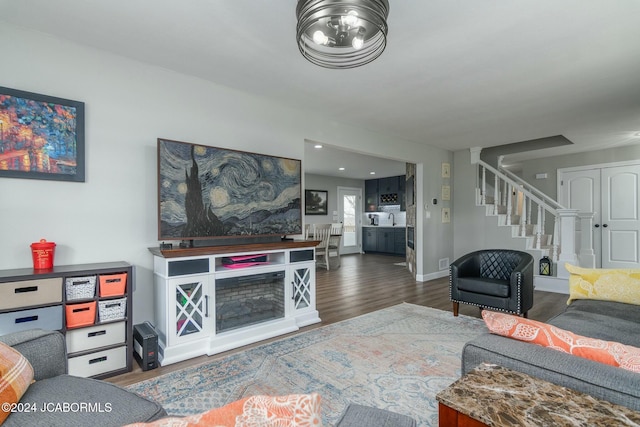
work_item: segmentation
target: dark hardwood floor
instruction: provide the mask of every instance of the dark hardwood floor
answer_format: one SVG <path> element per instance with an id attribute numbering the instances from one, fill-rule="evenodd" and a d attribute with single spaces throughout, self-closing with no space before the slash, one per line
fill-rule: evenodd
<path id="1" fill-rule="evenodd" d="M 449 298 L 448 277 L 424 282 L 416 282 L 406 268 L 397 264 L 403 262 L 403 258 L 383 255 L 365 254 L 343 255 L 339 269 L 328 271 L 322 267 L 316 269 L 317 307 L 322 323 L 302 328 L 300 332 L 337 322 L 404 302 L 450 311 L 452 306 Z M 109 378 L 108 381 L 124 386 L 180 369 L 201 364 L 246 349 L 246 347 L 211 356 L 202 356 L 174 364 L 143 372 L 135 361 L 133 372 Z M 529 313 L 529 318 L 536 320 L 545 321 L 564 310 L 568 296 L 561 294 L 535 291 L 534 306 Z M 461 304 L 459 313 L 464 315 L 480 317 L 480 311 L 477 307 Z M 265 340 L 252 346 L 263 344 Z"/>

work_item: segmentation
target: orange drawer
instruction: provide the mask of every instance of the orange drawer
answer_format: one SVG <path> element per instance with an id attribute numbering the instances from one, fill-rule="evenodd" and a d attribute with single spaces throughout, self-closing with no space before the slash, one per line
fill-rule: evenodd
<path id="1" fill-rule="evenodd" d="M 76 327 L 92 325 L 95 323 L 96 313 L 96 302 L 92 300 L 92 302 L 76 304 L 70 304 L 66 305 L 66 324 L 67 328 L 71 328 Z"/>
<path id="2" fill-rule="evenodd" d="M 125 294 L 127 278 L 127 273 L 123 273 L 119 274 L 99 275 L 99 293 L 100 297 L 121 296 Z"/>

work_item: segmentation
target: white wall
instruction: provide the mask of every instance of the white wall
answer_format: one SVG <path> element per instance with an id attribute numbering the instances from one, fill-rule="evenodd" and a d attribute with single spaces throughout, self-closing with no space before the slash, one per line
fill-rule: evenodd
<path id="1" fill-rule="evenodd" d="M 476 165 L 471 164 L 470 150 L 462 150 L 454 152 L 454 169 L 452 191 L 452 198 L 456 208 L 453 217 L 453 224 L 455 229 L 453 250 L 454 256 L 452 261 L 467 253 L 484 248 L 487 237 L 486 234 L 484 221 L 482 215 L 478 215 L 478 210 L 483 208 L 475 206 Z M 496 229 L 492 229 L 494 233 Z"/>
<path id="2" fill-rule="evenodd" d="M 454 261 L 452 257 L 454 245 L 453 237 L 457 230 L 453 221 L 446 223 L 442 223 L 442 208 L 449 208 L 451 219 L 456 217 L 458 209 L 454 197 L 456 191 L 453 185 L 456 171 L 453 161 L 453 153 L 444 151 L 431 154 L 428 162 L 422 164 L 418 171 L 422 170 L 416 177 L 422 176 L 422 180 L 418 185 L 422 185 L 421 197 L 416 198 L 416 229 L 417 236 L 421 236 L 423 243 L 417 251 L 423 262 L 421 272 L 420 263 L 417 263 L 418 280 L 429 280 L 448 275 L 448 263 Z M 451 189 L 451 201 L 442 201 L 442 185 L 449 185 Z M 445 178 L 441 177 L 442 163 L 449 163 L 451 167 L 451 178 Z M 439 266 L 439 260 L 449 258 L 446 268 L 441 270 Z M 437 199 L 437 203 L 433 205 L 433 199 Z"/>
<path id="3" fill-rule="evenodd" d="M 0 27 L 0 49 L 2 59 L 1 84 L 7 87 L 86 102 L 86 183 L 0 178 L 0 220 L 4 226 L 0 248 L 0 269 L 32 267 L 29 244 L 43 238 L 57 243 L 55 265 L 124 260 L 134 265 L 137 277 L 134 293 L 134 323 L 153 319 L 152 257 L 147 248 L 157 246 L 156 159 L 156 141 L 158 137 L 303 159 L 305 138 L 389 158 L 421 164 L 424 168 L 425 191 L 431 196 L 439 182 L 441 160 L 451 158 L 451 153 L 355 128 L 270 102 L 198 79 L 131 60 L 3 23 Z M 429 238 L 423 255 L 424 273 L 428 274 L 442 257 L 452 255 L 452 228 L 433 221 L 423 227 L 423 239 Z"/>

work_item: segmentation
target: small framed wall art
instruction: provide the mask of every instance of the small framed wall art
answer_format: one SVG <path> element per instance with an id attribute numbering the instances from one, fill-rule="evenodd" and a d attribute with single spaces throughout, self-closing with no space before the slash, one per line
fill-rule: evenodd
<path id="1" fill-rule="evenodd" d="M 450 172 L 451 174 L 450 167 L 450 163 L 442 163 L 442 172 L 441 174 L 442 178 L 450 178 Z"/>
<path id="2" fill-rule="evenodd" d="M 84 103 L 35 93 L 12 89 L 0 86 L 0 177 L 70 181 L 85 182 L 85 152 Z"/>
<path id="3" fill-rule="evenodd" d="M 305 190 L 305 215 L 328 215 L 328 192 L 324 190 Z"/>

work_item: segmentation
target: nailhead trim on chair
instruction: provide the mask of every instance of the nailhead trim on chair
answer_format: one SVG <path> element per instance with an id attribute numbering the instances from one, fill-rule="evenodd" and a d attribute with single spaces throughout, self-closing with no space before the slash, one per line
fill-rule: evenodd
<path id="1" fill-rule="evenodd" d="M 518 272 L 517 275 L 517 311 L 508 310 L 494 307 L 489 307 L 484 305 L 453 299 L 452 294 L 452 269 L 450 265 L 449 272 L 449 293 L 450 301 L 453 302 L 471 305 L 481 308 L 486 308 L 507 313 L 521 315 L 519 314 L 523 314 L 521 305 L 522 301 L 521 295 L 522 281 L 522 274 Z"/>
<path id="2" fill-rule="evenodd" d="M 520 273 L 516 273 L 517 275 L 517 312 L 515 313 L 520 314 L 521 312 L 521 288 L 522 274 Z"/>
<path id="3" fill-rule="evenodd" d="M 480 308 L 493 310 L 494 311 L 499 311 L 511 314 L 515 314 L 519 315 L 523 313 L 510 310 L 503 309 L 494 307 L 491 307 L 475 303 L 474 303 L 452 299 L 450 300 L 453 302 L 461 303 L 463 304 L 472 305 Z"/>

